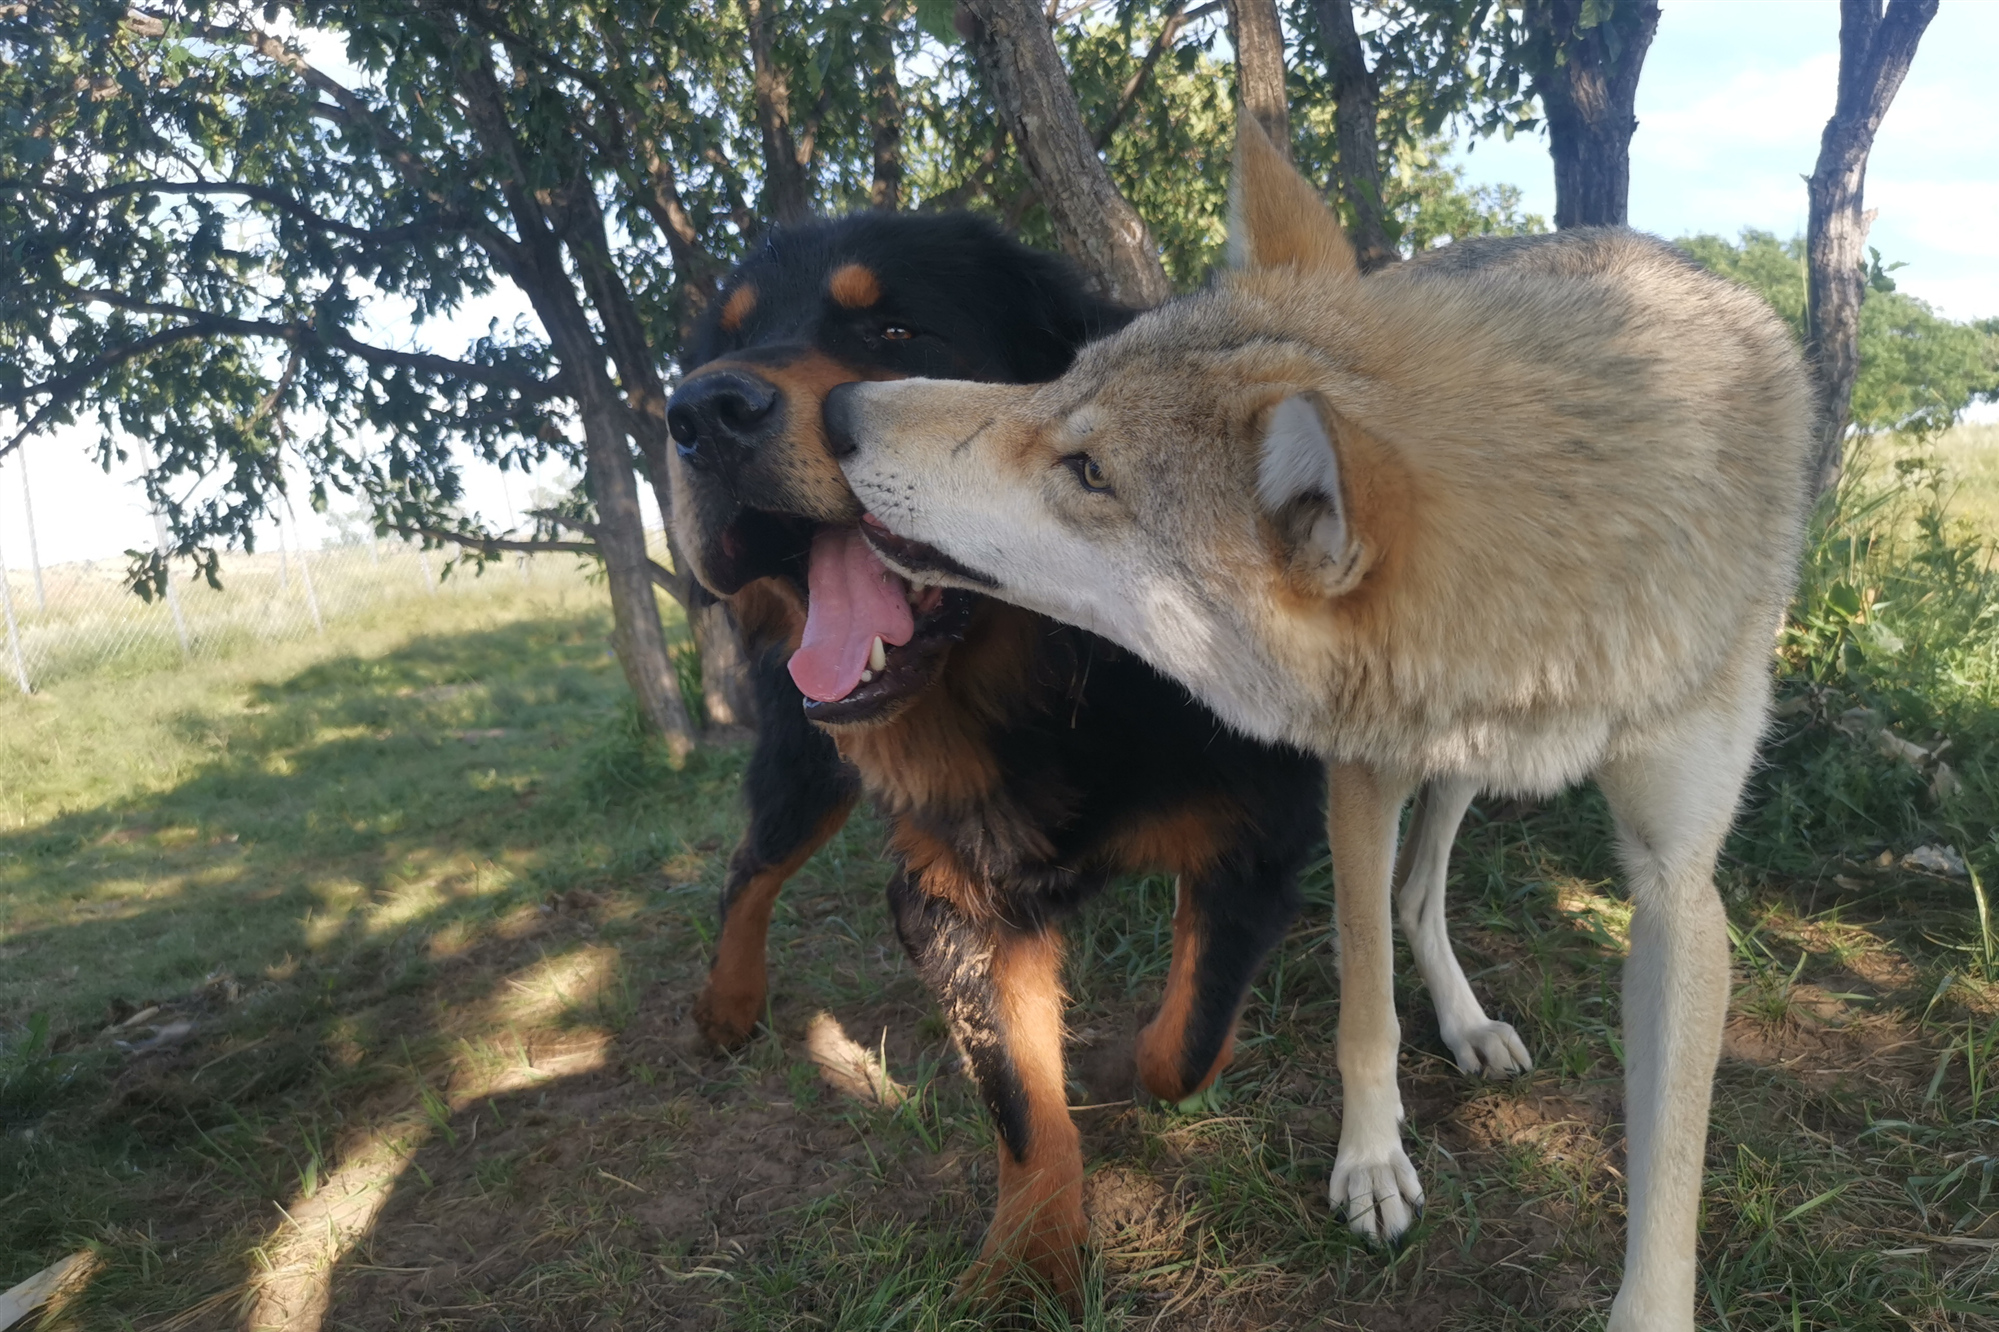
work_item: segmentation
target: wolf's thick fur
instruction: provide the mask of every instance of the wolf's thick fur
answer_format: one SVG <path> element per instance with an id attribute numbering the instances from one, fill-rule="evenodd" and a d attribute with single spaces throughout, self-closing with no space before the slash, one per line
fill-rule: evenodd
<path id="1" fill-rule="evenodd" d="M 1426 778 L 1531 794 L 1594 775 L 1610 799 L 1635 908 L 1625 994 L 1631 1229 L 1613 1328 L 1691 1328 L 1695 1237 L 1708 1096 L 1728 994 L 1727 933 L 1711 875 L 1766 716 L 1771 640 L 1791 590 L 1809 501 L 1810 411 L 1805 374 L 1787 331 L 1763 303 L 1654 240 L 1618 229 L 1460 244 L 1362 282 L 1336 221 L 1245 116 L 1240 134 L 1232 270 L 1208 291 L 1153 312 L 1083 353 L 1065 378 L 1039 389 L 905 383 L 839 390 L 826 414 L 854 491 L 894 535 L 881 543 L 891 562 L 931 581 L 963 581 L 1124 642 L 1251 734 L 1303 744 L 1327 756 L 1344 989 L 1339 1056 L 1348 1104 L 1332 1187 L 1359 1218 L 1416 1184 L 1396 1131 L 1395 1014 L 1381 1003 L 1397 809 Z"/>

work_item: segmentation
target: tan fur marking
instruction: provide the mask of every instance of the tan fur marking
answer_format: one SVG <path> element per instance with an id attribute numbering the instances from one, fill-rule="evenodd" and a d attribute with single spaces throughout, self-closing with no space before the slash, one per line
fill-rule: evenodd
<path id="1" fill-rule="evenodd" d="M 785 579 L 772 577 L 752 581 L 728 598 L 746 644 L 754 651 L 780 645 L 795 653 L 801 640 L 806 614 L 804 600 L 795 587 Z"/>
<path id="2" fill-rule="evenodd" d="M 1148 1091 L 1163 1101 L 1176 1102 L 1207 1088 L 1232 1059 L 1234 1036 L 1233 1025 L 1216 1059 L 1196 1085 L 1187 1085 L 1182 1067 L 1188 1026 L 1196 1000 L 1195 983 L 1204 941 L 1196 926 L 1198 918 L 1183 887 L 1175 911 L 1173 947 L 1166 987 L 1159 1010 L 1139 1034 L 1136 1055 L 1139 1078 Z"/>
<path id="3" fill-rule="evenodd" d="M 1211 807 L 1189 807 L 1134 826 L 1116 843 L 1122 864 L 1149 868 L 1185 875 L 1205 871 L 1219 853 L 1223 837 L 1234 829 L 1235 818 L 1230 811 Z"/>
<path id="4" fill-rule="evenodd" d="M 785 882 L 845 823 L 853 807 L 850 800 L 829 813 L 809 837 L 789 857 L 752 878 L 730 904 L 707 983 L 693 1010 L 696 1021 L 703 1034 L 719 1047 L 730 1048 L 748 1039 L 761 1015 L 768 989 L 766 953 L 768 929 L 775 903 Z"/>
<path id="5" fill-rule="evenodd" d="M 1035 934 L 1004 933 L 995 943 L 992 975 L 999 997 L 1009 1053 L 1029 1105 L 1029 1143 L 1025 1161 L 1016 1161 L 1003 1144 L 999 1152 L 999 1197 L 993 1222 L 978 1262 L 966 1279 L 969 1285 L 988 1290 L 1022 1266 L 1049 1284 L 1060 1298 L 1073 1305 L 1082 1285 L 1081 1247 L 1088 1236 L 1081 1199 L 1082 1165 L 1079 1136 L 1068 1109 L 1062 1056 L 1064 995 L 1060 983 L 1061 945 L 1059 932 L 1051 930 Z"/>
<path id="6" fill-rule="evenodd" d="M 879 279 L 871 269 L 859 263 L 848 263 L 833 271 L 828 280 L 828 292 L 838 304 L 847 309 L 867 309 L 880 302 L 882 295 Z"/>
<path id="7" fill-rule="evenodd" d="M 720 326 L 726 331 L 733 333 L 739 331 L 756 306 L 758 298 L 756 289 L 748 284 L 737 288 L 726 299 L 719 320 Z"/>
<path id="8" fill-rule="evenodd" d="M 989 744 L 989 728 L 1003 716 L 1004 709 L 1028 687 L 1038 621 L 1029 613 L 997 603 L 981 605 L 963 641 L 952 649 L 949 667 L 937 686 L 916 696 L 904 710 L 882 725 L 837 728 L 833 733 L 842 755 L 859 768 L 871 793 L 895 815 L 917 810 L 956 811 L 986 800 L 999 784 L 999 770 Z"/>
<path id="9" fill-rule="evenodd" d="M 901 378 L 877 369 L 856 368 L 812 349 L 783 364 L 725 358 L 706 364 L 683 382 L 683 386 L 705 375 L 727 371 L 754 376 L 776 386 L 784 401 L 785 435 L 761 445 L 781 461 L 783 478 L 766 502 L 792 512 L 833 522 L 858 522 L 859 507 L 828 449 L 821 410 L 825 394 L 838 384 Z"/>

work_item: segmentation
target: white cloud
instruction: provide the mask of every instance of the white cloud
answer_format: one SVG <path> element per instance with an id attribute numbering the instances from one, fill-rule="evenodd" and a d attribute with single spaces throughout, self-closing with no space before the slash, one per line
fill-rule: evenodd
<path id="1" fill-rule="evenodd" d="M 1632 145 L 1634 175 L 1643 167 L 1688 170 L 1715 168 L 1732 171 L 1746 156 L 1802 155 L 1808 165 L 1833 102 L 1838 57 L 1823 52 L 1790 67 L 1741 69 L 1713 92 L 1690 103 L 1641 110 L 1639 128 Z"/>

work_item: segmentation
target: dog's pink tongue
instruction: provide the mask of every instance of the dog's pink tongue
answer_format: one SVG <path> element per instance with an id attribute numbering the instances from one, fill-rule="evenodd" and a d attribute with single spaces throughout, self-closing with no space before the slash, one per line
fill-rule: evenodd
<path id="1" fill-rule="evenodd" d="M 913 617 L 905 596 L 903 580 L 882 564 L 855 528 L 823 528 L 815 534 L 810 550 L 808 574 L 808 616 L 800 647 L 790 659 L 788 671 L 806 697 L 826 703 L 846 697 L 855 688 L 867 664 L 873 639 L 879 635 L 887 645 L 905 645 L 913 635 Z"/>

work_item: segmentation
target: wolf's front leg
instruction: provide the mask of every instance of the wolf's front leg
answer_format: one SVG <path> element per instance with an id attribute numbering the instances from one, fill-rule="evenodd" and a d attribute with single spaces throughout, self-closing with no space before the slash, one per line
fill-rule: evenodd
<path id="1" fill-rule="evenodd" d="M 1532 1059 L 1513 1026 L 1488 1017 L 1475 996 L 1449 941 L 1445 916 L 1445 891 L 1449 857 L 1458 827 L 1477 790 L 1476 782 L 1459 777 L 1432 779 L 1418 795 L 1409 833 L 1398 860 L 1396 900 L 1401 926 L 1436 1011 L 1441 1035 L 1463 1073 L 1491 1078 L 1514 1076 L 1532 1070 Z"/>
<path id="2" fill-rule="evenodd" d="M 1416 783 L 1360 764 L 1336 763 L 1329 769 L 1329 835 L 1334 873 L 1340 983 L 1338 1060 L 1342 1081 L 1342 1131 L 1330 1188 L 1333 1207 L 1344 1210 L 1353 1229 L 1366 1237 L 1392 1243 L 1411 1227 L 1422 1205 L 1422 1189 L 1401 1143 L 1402 1108 L 1396 1078 L 1399 1038 L 1392 984 L 1391 884 L 1399 813 Z"/>
<path id="3" fill-rule="evenodd" d="M 1068 1111 L 1063 1068 L 1060 934 L 1051 926 L 1028 931 L 972 918 L 954 900 L 900 873 L 889 884 L 889 900 L 900 938 L 927 986 L 936 995 L 997 1128 L 999 1140 L 999 1199 L 983 1251 L 963 1284 L 977 1293 L 1000 1293 L 1008 1278 L 1024 1270 L 1042 1278 L 1071 1309 L 1079 1307 L 1086 1228 L 1082 1207 L 1080 1138 Z"/>

